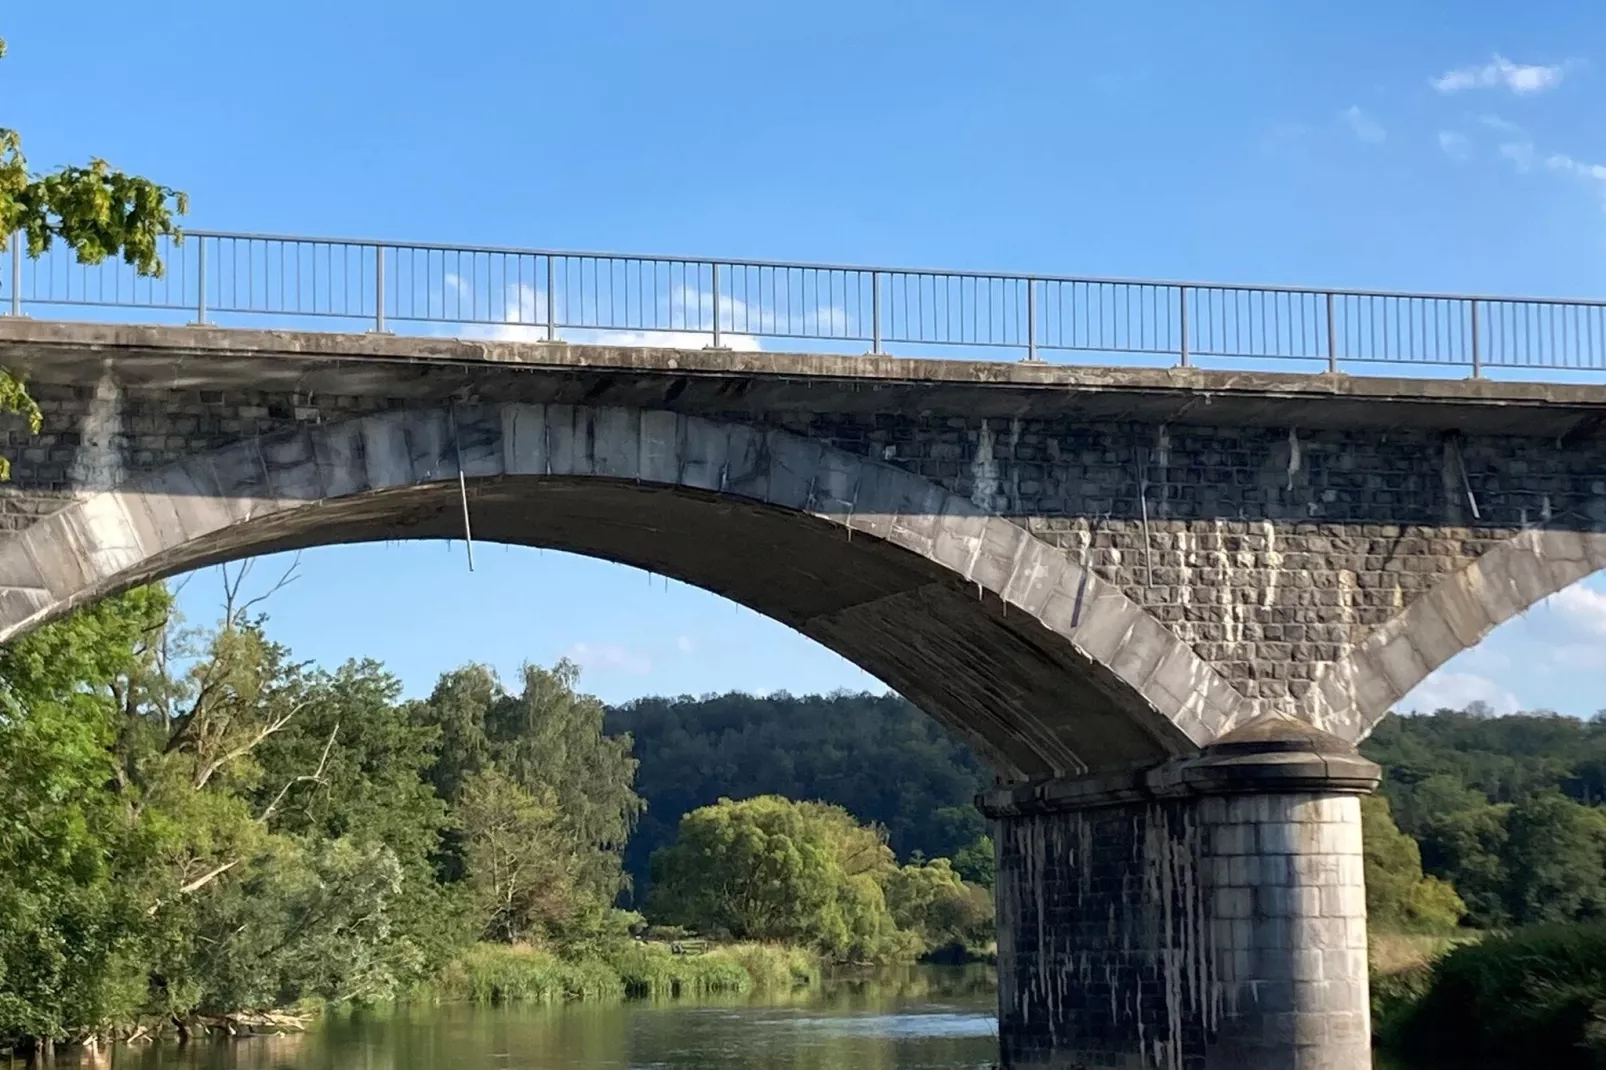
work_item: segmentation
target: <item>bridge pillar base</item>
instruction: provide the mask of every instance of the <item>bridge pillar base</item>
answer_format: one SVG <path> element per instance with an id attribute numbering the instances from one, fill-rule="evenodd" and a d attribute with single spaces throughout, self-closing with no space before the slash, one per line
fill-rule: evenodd
<path id="1" fill-rule="evenodd" d="M 1375 789 L 1380 771 L 1349 745 L 1300 723 L 1279 718 L 1259 721 L 1229 734 L 1200 756 L 1145 771 L 1044 782 L 990 793 L 977 802 L 993 822 L 996 845 L 1001 1065 L 1011 1068 L 1215 1070 L 1366 1070 L 1371 1064 L 1365 897 L 1359 796 Z"/>

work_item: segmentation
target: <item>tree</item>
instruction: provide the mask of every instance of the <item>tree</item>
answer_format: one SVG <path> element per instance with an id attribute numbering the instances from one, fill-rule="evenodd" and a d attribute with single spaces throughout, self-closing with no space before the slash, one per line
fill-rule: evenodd
<path id="1" fill-rule="evenodd" d="M 1581 805 L 1554 790 L 1536 792 L 1514 806 L 1507 816 L 1508 850 L 1508 906 L 1515 921 L 1522 924 L 1579 920 L 1606 916 L 1606 812 Z"/>
<path id="2" fill-rule="evenodd" d="M 703 931 L 725 931 L 740 939 L 805 943 L 839 959 L 857 960 L 896 957 L 919 951 L 915 937 L 900 932 L 887 906 L 883 885 L 897 868 L 880 832 L 861 825 L 840 807 L 794 801 L 770 794 L 736 802 L 726 799 L 683 816 L 675 842 L 653 855 L 653 888 L 647 903 L 650 918 Z"/>
<path id="3" fill-rule="evenodd" d="M 112 750 L 118 737 L 120 709 L 112 685 L 132 670 L 149 635 L 165 619 L 168 603 L 165 592 L 145 590 L 106 600 L 0 647 L 0 1048 L 10 1037 L 31 1037 L 44 1049 L 81 1026 L 131 1012 L 143 995 L 143 984 L 129 992 L 121 962 L 139 953 L 143 930 L 137 882 L 121 881 L 117 862 L 133 838 L 121 800 L 106 789 L 117 777 Z"/>
<path id="4" fill-rule="evenodd" d="M 565 834 L 577 890 L 605 903 L 612 901 L 624 884 L 619 855 L 644 804 L 633 788 L 637 764 L 629 735 L 609 735 L 604 729 L 604 707 L 593 697 L 578 692 L 578 667 L 561 660 L 552 670 L 524 666 L 519 694 L 510 694 L 487 667 L 471 665 L 444 675 L 428 699 L 411 710 L 416 721 L 440 732 L 440 747 L 427 775 L 443 799 L 457 805 L 468 782 L 489 769 L 497 771 L 554 810 L 559 829 Z M 444 879 L 458 879 L 464 871 L 460 834 L 445 838 L 439 868 Z"/>
<path id="5" fill-rule="evenodd" d="M 1387 800 L 1376 795 L 1361 799 L 1364 841 L 1364 861 L 1368 919 L 1379 930 L 1426 932 L 1454 930 L 1468 910 L 1451 885 L 1435 877 L 1424 875 L 1418 844 L 1397 827 L 1391 817 Z"/>
<path id="6" fill-rule="evenodd" d="M 571 842 L 578 885 L 603 901 L 611 901 L 625 885 L 619 856 L 644 805 L 633 786 L 638 765 L 629 733 L 609 735 L 605 730 L 605 707 L 595 697 L 578 692 L 579 670 L 574 663 L 561 659 L 550 671 L 531 665 L 523 666 L 520 694 L 500 693 L 485 714 L 486 733 L 498 766 L 534 796 L 553 799 L 562 825 Z"/>
<path id="7" fill-rule="evenodd" d="M 811 696 L 727 694 L 694 699 L 645 698 L 607 711 L 608 731 L 630 733 L 640 762 L 635 784 L 647 807 L 623 855 L 639 898 L 649 892 L 649 857 L 673 839 L 681 815 L 725 797 L 743 798 L 770 793 L 837 804 L 863 821 L 887 829 L 888 842 L 900 858 L 951 857 L 986 834 L 985 824 L 972 801 L 992 778 L 964 743 L 899 696 L 844 693 Z"/>
<path id="8" fill-rule="evenodd" d="M 996 878 L 996 860 L 995 845 L 989 836 L 984 835 L 967 844 L 954 854 L 952 861 L 955 871 L 966 881 L 991 890 L 994 886 Z"/>
<path id="9" fill-rule="evenodd" d="M 158 252 L 161 237 L 183 240 L 173 216 L 187 214 L 187 197 L 179 191 L 118 170 L 97 158 L 82 166 L 68 166 L 47 174 L 33 173 L 24 154 L 19 132 L 0 126 L 0 253 L 6 250 L 19 232 L 24 233 L 29 256 L 37 258 L 49 250 L 57 239 L 68 246 L 81 264 L 96 265 L 118 254 L 141 276 L 161 276 L 164 267 Z M 21 380 L 0 369 L 0 411 L 21 415 L 33 433 L 40 429 L 43 415 Z M 9 459 L 0 455 L 0 479 L 9 478 Z M 0 38 L 0 58 L 5 54 L 5 41 Z"/>
<path id="10" fill-rule="evenodd" d="M 965 882 L 947 859 L 936 859 L 929 862 L 902 866 L 888 876 L 885 889 L 887 904 L 898 927 L 918 935 L 922 950 L 951 946 L 965 947 L 986 942 L 993 934 L 993 900 L 987 889 Z"/>
<path id="11" fill-rule="evenodd" d="M 492 768 L 475 774 L 464 784 L 456 815 L 464 836 L 466 871 L 487 938 L 509 943 L 527 940 L 564 920 L 574 910 L 576 881 L 571 843 L 562 828 L 562 817 L 550 792 L 538 797 L 511 778 Z"/>

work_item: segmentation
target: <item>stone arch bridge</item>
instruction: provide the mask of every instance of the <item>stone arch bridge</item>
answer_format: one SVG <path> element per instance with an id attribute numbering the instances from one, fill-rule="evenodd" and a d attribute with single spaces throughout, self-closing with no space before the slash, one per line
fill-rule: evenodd
<path id="1" fill-rule="evenodd" d="M 996 823 L 1002 1050 L 1008 1066 L 1364 1067 L 1370 1059 L 1358 801 L 1378 775 L 1353 749 L 1381 716 L 1433 669 L 1536 602 L 1606 565 L 1606 388 L 958 362 L 11 321 L 0 323 L 0 365 L 25 373 L 46 417 L 41 434 L 9 430 L 12 479 L 0 491 L 0 640 L 127 586 L 250 554 L 330 543 L 464 535 L 465 510 L 475 538 L 569 550 L 640 566 L 712 590 L 793 626 L 878 676 L 971 743 L 997 770 L 998 788 L 978 802 Z"/>

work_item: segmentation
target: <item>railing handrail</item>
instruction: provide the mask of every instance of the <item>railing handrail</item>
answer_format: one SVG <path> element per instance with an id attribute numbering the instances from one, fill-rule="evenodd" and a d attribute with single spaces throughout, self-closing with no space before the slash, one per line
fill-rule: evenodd
<path id="1" fill-rule="evenodd" d="M 510 256 L 657 262 L 778 270 L 824 271 L 899 276 L 924 276 L 1010 282 L 1125 286 L 1317 296 L 1481 302 L 1555 305 L 1606 308 L 1606 299 L 1421 291 L 1398 291 L 1336 287 L 1195 281 L 1107 276 L 1084 276 L 957 269 L 898 267 L 820 262 L 575 250 L 410 241 L 187 229 L 180 236 L 218 240 L 251 241 Z"/>

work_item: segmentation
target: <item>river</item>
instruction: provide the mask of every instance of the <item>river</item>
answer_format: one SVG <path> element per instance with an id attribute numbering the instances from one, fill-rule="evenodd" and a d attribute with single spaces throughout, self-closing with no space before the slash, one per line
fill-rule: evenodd
<path id="1" fill-rule="evenodd" d="M 609 1068 L 649 1070 L 983 1070 L 997 1061 L 995 973 L 991 968 L 919 966 L 836 976 L 819 987 L 784 995 L 536 1006 L 407 1005 L 332 1015 L 303 1034 L 198 1042 L 183 1046 L 169 1042 L 120 1047 L 95 1059 L 66 1052 L 55 1065 L 92 1070 L 567 1070 Z M 1402 1067 L 1379 1059 L 1377 1070 Z"/>
<path id="2" fill-rule="evenodd" d="M 332 1016 L 305 1034 L 179 1045 L 170 1042 L 119 1048 L 102 1061 L 80 1065 L 133 1070 L 573 1070 L 580 1068 L 652 1068 L 656 1070 L 954 1070 L 989 1067 L 997 1058 L 993 970 L 982 967 L 914 967 L 832 979 L 819 988 L 786 996 L 534 1007 L 407 1006 Z"/>

